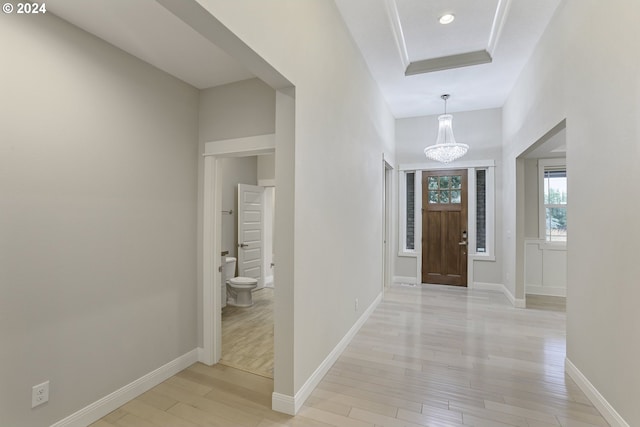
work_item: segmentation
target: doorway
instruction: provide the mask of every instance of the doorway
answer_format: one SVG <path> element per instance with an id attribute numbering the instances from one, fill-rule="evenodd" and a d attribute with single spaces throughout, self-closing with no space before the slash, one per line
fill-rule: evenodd
<path id="1" fill-rule="evenodd" d="M 468 173 L 466 169 L 450 170 L 424 171 L 422 175 L 422 283 L 460 286 L 467 287 L 467 246 L 468 242 L 467 219 L 467 177 Z"/>
<path id="2" fill-rule="evenodd" d="M 272 247 L 266 247 L 265 235 L 273 235 L 273 216 L 271 211 L 267 221 L 265 188 L 259 185 L 259 181 L 269 181 L 274 184 L 275 154 L 262 155 L 221 157 L 216 161 L 221 183 L 222 208 L 221 227 L 218 233 L 222 239 L 222 253 L 226 253 L 221 284 L 221 357 L 218 363 L 269 378 L 273 378 L 274 344 L 274 292 L 273 285 L 265 289 L 264 260 L 264 252 L 273 253 Z M 241 297 L 236 290 L 229 288 L 225 279 L 243 277 L 255 279 L 258 285 L 250 291 L 253 305 L 247 306 L 236 299 Z"/>

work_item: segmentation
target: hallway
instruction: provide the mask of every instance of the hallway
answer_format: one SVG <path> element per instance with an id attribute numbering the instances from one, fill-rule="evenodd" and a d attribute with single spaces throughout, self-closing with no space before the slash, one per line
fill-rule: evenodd
<path id="1" fill-rule="evenodd" d="M 269 379 L 219 365 L 211 368 L 197 363 L 94 424 L 95 427 L 130 426 L 191 426 L 195 425 L 246 426 L 389 426 L 412 426 L 539 427 L 557 426 L 583 427 L 608 425 L 579 389 L 564 373 L 565 341 L 565 315 L 562 311 L 513 308 L 502 294 L 443 286 L 394 286 L 386 291 L 385 298 L 311 396 L 295 418 L 270 411 L 272 383 Z"/>

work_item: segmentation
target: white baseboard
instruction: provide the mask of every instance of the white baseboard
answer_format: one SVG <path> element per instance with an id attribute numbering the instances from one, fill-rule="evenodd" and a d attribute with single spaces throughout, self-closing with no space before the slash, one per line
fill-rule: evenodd
<path id="1" fill-rule="evenodd" d="M 272 395 L 272 410 L 290 415 L 294 415 L 297 413 L 296 406 L 296 402 L 295 398 L 291 396 L 273 392 Z"/>
<path id="2" fill-rule="evenodd" d="M 295 415 L 313 391 L 351 341 L 358 331 L 370 316 L 378 305 L 382 298 L 382 294 L 379 294 L 368 308 L 367 308 L 341 340 L 307 380 L 294 396 L 286 395 L 274 392 L 272 395 L 272 409 L 289 415 Z"/>
<path id="3" fill-rule="evenodd" d="M 205 357 L 205 351 L 203 347 L 199 347 L 196 349 L 197 353 L 197 361 L 207 365 L 210 365 L 207 361 Z"/>
<path id="4" fill-rule="evenodd" d="M 613 427 L 631 427 L 613 407 L 600 393 L 595 387 L 573 363 L 567 358 L 565 358 L 565 372 L 571 377 L 609 424 Z"/>
<path id="5" fill-rule="evenodd" d="M 419 283 L 416 277 L 406 276 L 394 276 L 393 278 L 393 282 L 396 283 L 400 283 L 417 284 Z"/>
<path id="6" fill-rule="evenodd" d="M 516 299 L 506 287 L 504 284 L 478 282 L 474 282 L 472 286 L 473 289 L 495 291 L 502 292 L 509 300 L 512 305 L 516 308 L 526 308 L 526 299 Z"/>
<path id="7" fill-rule="evenodd" d="M 535 295 L 549 296 L 566 297 L 566 287 L 555 287 L 535 285 L 526 284 L 525 287 L 525 293 Z"/>
<path id="8" fill-rule="evenodd" d="M 198 361 L 198 349 L 194 349 L 155 370 L 132 382 L 61 420 L 52 425 L 51 427 L 85 427 L 101 418 L 143 393 L 191 365 Z"/>
<path id="9" fill-rule="evenodd" d="M 475 282 L 470 286 L 472 289 L 483 290 L 496 291 L 504 293 L 505 289 L 506 289 L 504 285 L 499 283 L 489 283 L 479 282 Z"/>

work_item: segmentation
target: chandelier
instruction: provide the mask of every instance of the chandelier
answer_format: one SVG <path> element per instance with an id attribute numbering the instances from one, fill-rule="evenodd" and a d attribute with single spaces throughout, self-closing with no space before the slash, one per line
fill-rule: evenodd
<path id="1" fill-rule="evenodd" d="M 469 147 L 467 144 L 457 143 L 454 137 L 452 127 L 452 115 L 446 113 L 446 104 L 450 95 L 445 94 L 440 96 L 444 101 L 445 105 L 444 110 L 444 114 L 438 117 L 439 126 L 436 144 L 429 146 L 424 150 L 425 156 L 429 159 L 438 161 L 444 163 L 448 163 L 465 155 Z"/>

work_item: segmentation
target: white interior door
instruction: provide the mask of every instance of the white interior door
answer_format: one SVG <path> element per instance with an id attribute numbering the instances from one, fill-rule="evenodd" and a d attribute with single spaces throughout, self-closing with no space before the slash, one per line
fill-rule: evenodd
<path id="1" fill-rule="evenodd" d="M 263 221 L 264 199 L 264 188 L 262 187 L 244 184 L 238 184 L 238 276 L 254 278 L 258 280 L 258 288 L 264 287 L 263 266 L 263 246 L 264 226 Z"/>

